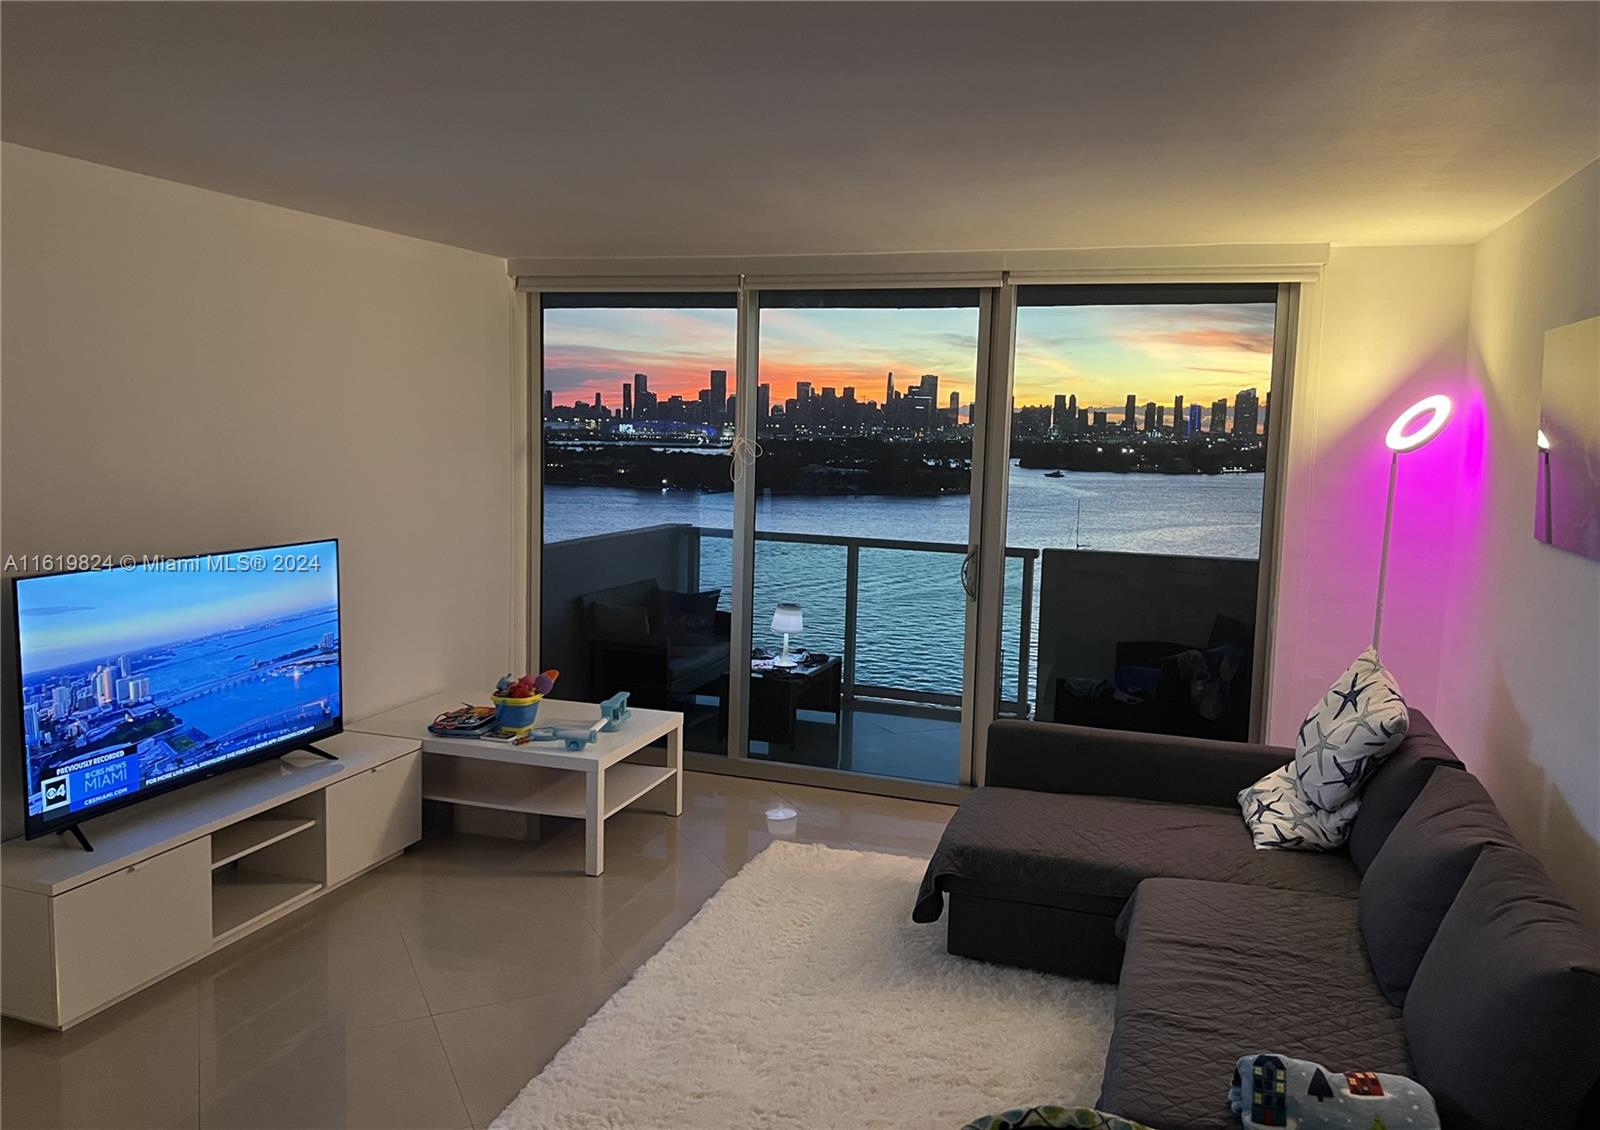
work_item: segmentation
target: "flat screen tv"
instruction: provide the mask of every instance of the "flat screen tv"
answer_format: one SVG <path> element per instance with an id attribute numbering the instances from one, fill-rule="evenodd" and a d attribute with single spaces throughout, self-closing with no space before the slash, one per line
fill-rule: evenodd
<path id="1" fill-rule="evenodd" d="M 26 837 L 73 828 L 82 821 L 220 773 L 281 755 L 342 731 L 338 542 L 327 540 L 13 579 L 14 601 Z"/>

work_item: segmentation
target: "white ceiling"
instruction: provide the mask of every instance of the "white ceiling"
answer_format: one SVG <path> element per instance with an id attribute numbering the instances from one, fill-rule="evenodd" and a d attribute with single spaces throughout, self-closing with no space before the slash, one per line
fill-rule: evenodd
<path id="1" fill-rule="evenodd" d="M 503 256 L 759 254 L 1287 242 L 1407 243 L 1473 241 L 1600 154 L 1600 4 L 1437 4 L 655 3 L 89 4 L 8 2 L 0 7 L 3 59 L 0 130 L 7 141 Z"/>

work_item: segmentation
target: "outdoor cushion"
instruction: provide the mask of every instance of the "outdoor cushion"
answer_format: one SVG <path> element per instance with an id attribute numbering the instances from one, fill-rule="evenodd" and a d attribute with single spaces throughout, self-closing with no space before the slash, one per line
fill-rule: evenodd
<path id="1" fill-rule="evenodd" d="M 621 638 L 644 637 L 649 635 L 648 613 L 643 606 L 616 605 L 598 601 L 590 604 L 590 611 L 592 630 L 596 635 Z"/>
<path id="2" fill-rule="evenodd" d="M 670 590 L 658 590 L 653 596 L 651 617 L 656 634 L 665 635 L 676 644 L 697 644 L 711 641 L 715 633 L 716 613 L 721 590 L 714 589 L 698 592 L 682 592 Z"/>
<path id="3" fill-rule="evenodd" d="M 1419 794 L 1436 767 L 1445 766 L 1460 768 L 1461 763 L 1424 714 L 1412 707 L 1406 740 L 1378 766 L 1362 790 L 1360 807 L 1350 828 L 1348 843 L 1350 858 L 1358 872 L 1364 873 L 1375 857 L 1389 834 Z"/>
<path id="4" fill-rule="evenodd" d="M 1410 983 L 1441 923 L 1486 843 L 1516 847 L 1516 839 L 1481 783 L 1467 771 L 1434 774 L 1390 835 L 1363 877 L 1359 899 L 1361 929 L 1379 985 L 1392 1003 L 1403 1006 Z"/>
<path id="5" fill-rule="evenodd" d="M 1568 1130 L 1578 1124 L 1578 1110 L 1600 1075 L 1600 945 L 1574 909 L 1560 896 L 1538 862 L 1521 848 L 1486 846 L 1481 852 L 1416 972 L 1405 1002 L 1404 1022 L 1419 1077 L 1428 1087 L 1451 1130 L 1521 1130 L 1532 1127 Z"/>
<path id="6" fill-rule="evenodd" d="M 1227 1100 L 1237 1057 L 1264 1048 L 1330 1066 L 1412 1076 L 1401 1013 L 1380 993 L 1361 947 L 1355 900 L 1303 892 L 1192 880 L 1152 879 L 1143 882 L 1124 917 L 1127 945 L 1102 1090 L 1096 1106 L 1166 1130 L 1219 1130 L 1240 1125 Z"/>
<path id="7" fill-rule="evenodd" d="M 968 794 L 950 822 L 929 864 L 913 913 L 914 921 L 931 922 L 942 913 L 942 880 L 952 876 L 996 886 L 996 896 L 1059 906 L 1062 893 L 1099 900 L 1105 914 L 1115 914 L 1142 880 L 1154 876 L 1218 880 L 1355 897 L 1359 880 L 1345 855 L 1255 851 L 1236 810 L 1131 799 L 985 787 Z"/>

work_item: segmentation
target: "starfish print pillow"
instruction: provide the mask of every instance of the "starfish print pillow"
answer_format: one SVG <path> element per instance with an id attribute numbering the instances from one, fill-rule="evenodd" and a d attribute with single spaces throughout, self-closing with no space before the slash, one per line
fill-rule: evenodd
<path id="1" fill-rule="evenodd" d="M 1311 808 L 1322 813 L 1334 813 L 1358 796 L 1364 783 L 1405 737 L 1410 722 L 1407 707 L 1394 677 L 1382 663 L 1375 649 L 1369 647 L 1358 657 L 1308 715 L 1299 730 L 1295 748 L 1294 769 L 1300 791 Z"/>
<path id="2" fill-rule="evenodd" d="M 1294 760 L 1239 793 L 1237 798 L 1257 849 L 1333 850 L 1343 846 L 1360 805 L 1360 789 L 1379 764 L 1397 748 L 1408 730 L 1409 714 L 1396 682 L 1373 648 L 1369 648 L 1349 667 L 1301 725 L 1297 739 Z"/>
<path id="3" fill-rule="evenodd" d="M 1334 813 L 1320 812 L 1310 807 L 1298 787 L 1292 762 L 1279 768 L 1238 794 L 1245 821 L 1257 849 L 1279 849 L 1317 851 L 1335 850 L 1344 844 L 1358 804 L 1353 803 Z"/>

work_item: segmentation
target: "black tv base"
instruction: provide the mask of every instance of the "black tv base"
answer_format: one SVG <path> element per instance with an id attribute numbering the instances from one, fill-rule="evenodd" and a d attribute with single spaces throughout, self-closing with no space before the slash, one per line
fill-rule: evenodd
<path id="1" fill-rule="evenodd" d="M 304 750 L 331 761 L 339 761 L 338 757 L 330 752 L 311 743 L 309 743 L 295 748 Z"/>
<path id="2" fill-rule="evenodd" d="M 58 829 L 56 835 L 71 833 L 85 852 L 93 852 L 94 848 L 79 825 L 74 825 L 64 828 Z"/>

